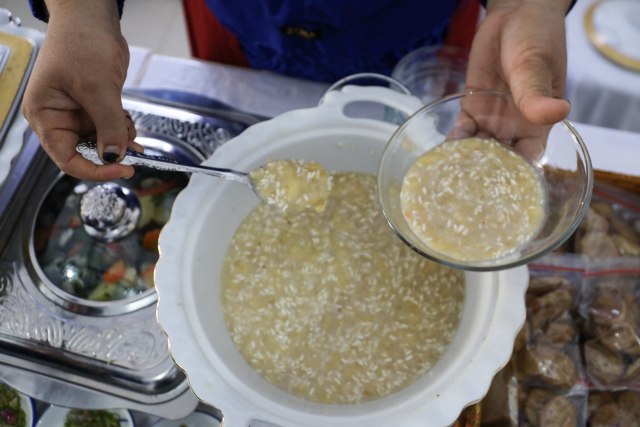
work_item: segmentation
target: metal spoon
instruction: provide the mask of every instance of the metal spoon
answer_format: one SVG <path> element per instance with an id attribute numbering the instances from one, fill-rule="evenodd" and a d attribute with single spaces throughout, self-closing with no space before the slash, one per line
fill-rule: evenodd
<path id="1" fill-rule="evenodd" d="M 323 210 L 332 184 L 330 175 L 317 163 L 306 163 L 302 170 L 298 166 L 298 176 L 294 177 L 299 180 L 306 180 L 303 193 L 289 194 L 283 186 L 286 186 L 287 182 L 277 182 L 273 175 L 265 178 L 255 178 L 265 174 L 253 174 L 261 169 L 267 168 L 269 164 L 251 173 L 243 172 L 231 169 L 185 164 L 162 156 L 146 155 L 127 148 L 125 155 L 120 164 L 126 165 L 143 166 L 161 170 L 191 173 L 202 173 L 216 177 L 237 182 L 248 186 L 260 199 L 269 204 L 277 206 L 282 210 L 290 209 L 296 211 L 312 208 L 319 212 Z M 81 142 L 76 147 L 76 151 L 86 159 L 97 165 L 104 165 L 103 161 L 99 157 L 96 144 L 92 142 Z"/>
<path id="2" fill-rule="evenodd" d="M 148 155 L 127 149 L 124 157 L 119 163 L 125 165 L 144 166 L 161 170 L 191 173 L 202 173 L 229 180 L 238 182 L 248 186 L 255 192 L 257 191 L 248 173 L 224 168 L 218 168 L 199 165 L 190 165 L 178 162 L 173 159 L 161 156 Z M 97 165 L 103 165 L 104 163 L 100 158 L 97 151 L 97 144 L 90 142 L 81 142 L 76 147 L 76 151 L 86 159 Z"/>

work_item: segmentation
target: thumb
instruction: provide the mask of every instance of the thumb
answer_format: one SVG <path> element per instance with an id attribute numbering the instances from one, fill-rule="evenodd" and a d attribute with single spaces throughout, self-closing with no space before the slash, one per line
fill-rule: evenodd
<path id="1" fill-rule="evenodd" d="M 514 100 L 520 111 L 526 119 L 533 123 L 543 125 L 551 125 L 566 118 L 570 110 L 569 101 L 555 96 L 554 84 L 555 78 L 552 65 L 547 62 L 542 55 L 532 54 L 523 60 L 522 66 L 518 67 L 516 72 L 512 72 L 509 84 Z M 559 95 L 564 91 L 557 91 Z"/>
<path id="2" fill-rule="evenodd" d="M 114 163 L 121 160 L 127 147 L 129 131 L 128 126 L 130 125 L 122 106 L 120 91 L 100 90 L 92 93 L 90 102 L 84 104 L 87 112 L 94 123 L 97 137 L 98 152 L 104 163 Z"/>

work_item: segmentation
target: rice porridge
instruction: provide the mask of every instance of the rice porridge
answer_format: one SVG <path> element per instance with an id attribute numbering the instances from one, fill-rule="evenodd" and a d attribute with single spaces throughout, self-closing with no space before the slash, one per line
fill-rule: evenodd
<path id="1" fill-rule="evenodd" d="M 546 197 L 543 183 L 534 167 L 522 156 L 493 139 L 466 138 L 443 143 L 426 152 L 411 166 L 403 180 L 400 197 L 402 212 L 409 226 L 419 239 L 434 250 L 461 261 L 477 261 L 494 259 L 514 252 L 538 233 L 544 221 Z"/>
<path id="2" fill-rule="evenodd" d="M 290 210 L 296 212 L 311 208 L 319 212 L 323 212 L 332 187 L 331 175 L 317 162 L 306 162 L 299 160 L 284 159 L 271 161 L 250 173 L 250 179 L 254 184 L 261 200 L 284 211 Z"/>
<path id="3" fill-rule="evenodd" d="M 314 402 L 341 404 L 356 403 L 380 398 L 403 388 L 416 381 L 434 366 L 448 347 L 459 325 L 464 298 L 464 273 L 435 263 L 418 255 L 406 246 L 391 232 L 378 205 L 375 176 L 355 173 L 333 173 L 333 188 L 322 213 L 309 209 L 293 214 L 285 214 L 264 203 L 259 204 L 241 224 L 228 248 L 223 268 L 221 298 L 226 325 L 236 346 L 245 359 L 262 377 L 282 390 Z"/>

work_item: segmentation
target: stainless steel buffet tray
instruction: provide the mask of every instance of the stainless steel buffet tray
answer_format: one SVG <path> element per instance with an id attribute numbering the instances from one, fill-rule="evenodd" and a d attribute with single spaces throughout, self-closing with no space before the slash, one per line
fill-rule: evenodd
<path id="1" fill-rule="evenodd" d="M 39 142 L 33 133 L 26 131 L 21 152 L 13 162 L 9 180 L 0 185 L 0 378 L 16 389 L 36 399 L 57 405 L 86 408 L 126 408 L 175 419 L 189 414 L 198 404 L 183 373 L 173 362 L 169 353 L 166 336 L 156 322 L 155 311 L 156 293 L 152 291 L 132 300 L 118 301 L 118 310 L 85 310 L 78 299 L 51 298 L 49 282 L 35 259 L 32 242 L 35 218 L 52 184 L 62 175 L 39 147 Z M 183 104 L 185 97 L 179 94 L 154 92 L 129 94 L 123 98 L 123 106 L 130 111 L 140 133 L 154 140 L 161 149 L 172 151 L 172 147 L 184 146 L 202 160 L 208 157 L 221 145 L 261 119 L 229 108 L 219 103 L 209 103 L 190 97 L 191 105 Z"/>

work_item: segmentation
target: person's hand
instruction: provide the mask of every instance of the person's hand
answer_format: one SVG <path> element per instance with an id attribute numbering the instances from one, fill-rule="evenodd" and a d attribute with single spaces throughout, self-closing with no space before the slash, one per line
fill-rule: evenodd
<path id="1" fill-rule="evenodd" d="M 566 118 L 570 110 L 570 104 L 564 98 L 566 67 L 565 16 L 571 0 L 489 0 L 486 16 L 479 28 L 472 45 L 470 56 L 466 83 L 469 88 L 484 89 L 500 89 L 510 91 L 516 104 L 526 119 L 535 124 L 549 125 Z"/>
<path id="2" fill-rule="evenodd" d="M 26 89 L 22 110 L 31 127 L 39 138 L 43 148 L 61 170 L 77 178 L 98 181 L 105 181 L 133 176 L 133 167 L 118 164 L 127 146 L 140 149 L 133 141 L 136 135 L 135 126 L 122 106 L 121 95 L 129 60 L 128 46 L 120 31 L 116 0 L 46 0 L 50 16 L 48 29 Z M 98 166 L 86 160 L 74 150 L 78 141 L 97 138 L 98 152 L 106 165 Z"/>

